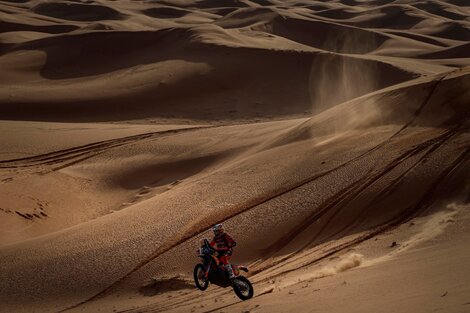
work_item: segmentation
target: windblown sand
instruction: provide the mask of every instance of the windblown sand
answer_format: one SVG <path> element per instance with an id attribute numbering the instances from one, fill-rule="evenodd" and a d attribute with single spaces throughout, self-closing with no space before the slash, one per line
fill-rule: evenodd
<path id="1" fill-rule="evenodd" d="M 341 0 L 323 1 L 291 0 L 171 0 L 154 1 L 66 0 L 0 0 L 0 312 L 444 312 L 470 312 L 470 109 L 470 2 L 463 0 Z M 204 292 L 195 289 L 191 280 L 199 239 L 210 236 L 210 226 L 222 222 L 238 242 L 232 262 L 248 264 L 256 297 L 242 303 L 231 290 L 213 286 Z"/>

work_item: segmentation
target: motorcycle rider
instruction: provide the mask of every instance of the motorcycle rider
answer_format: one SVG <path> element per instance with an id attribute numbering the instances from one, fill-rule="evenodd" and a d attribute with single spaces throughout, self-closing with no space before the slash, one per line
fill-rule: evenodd
<path id="1" fill-rule="evenodd" d="M 233 252 L 233 248 L 236 244 L 235 240 L 227 233 L 226 233 L 222 224 L 215 224 L 212 229 L 214 233 L 214 237 L 210 244 L 214 248 L 216 245 L 216 250 L 218 253 L 218 257 L 219 261 L 223 264 L 228 274 L 230 279 L 235 277 L 232 266 L 229 261 L 230 258 Z"/>

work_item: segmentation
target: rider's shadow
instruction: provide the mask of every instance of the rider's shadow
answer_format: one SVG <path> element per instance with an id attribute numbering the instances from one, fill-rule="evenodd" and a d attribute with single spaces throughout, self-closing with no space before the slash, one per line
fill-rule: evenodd
<path id="1" fill-rule="evenodd" d="M 187 289 L 194 289 L 193 283 L 180 277 L 170 277 L 172 278 L 153 279 L 147 284 L 139 288 L 140 295 L 149 296 L 153 296 L 167 292 L 180 290 Z"/>

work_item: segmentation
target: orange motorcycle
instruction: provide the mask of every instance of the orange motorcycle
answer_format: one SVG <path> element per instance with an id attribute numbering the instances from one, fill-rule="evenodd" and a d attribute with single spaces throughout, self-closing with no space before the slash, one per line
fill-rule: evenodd
<path id="1" fill-rule="evenodd" d="M 242 300 L 247 300 L 253 297 L 254 291 L 251 282 L 245 277 L 240 275 L 240 271 L 248 272 L 247 267 L 236 265 L 232 265 L 233 270 L 235 277 L 230 279 L 228 274 L 216 256 L 216 250 L 211 247 L 208 240 L 204 239 L 201 243 L 201 246 L 198 251 L 198 255 L 201 259 L 201 263 L 197 264 L 194 269 L 194 278 L 196 287 L 203 291 L 207 289 L 210 283 L 217 285 L 224 288 L 231 286 L 238 297 Z"/>

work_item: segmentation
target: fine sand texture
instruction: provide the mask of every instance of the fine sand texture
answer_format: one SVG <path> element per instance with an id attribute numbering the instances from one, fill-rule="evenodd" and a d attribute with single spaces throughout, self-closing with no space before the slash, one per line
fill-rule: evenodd
<path id="1" fill-rule="evenodd" d="M 470 312 L 470 23 L 470 2 L 463 0 L 164 0 L 160 1 L 64 0 L 0 0 L 0 312 L 362 312 Z M 195 252 L 201 239 L 211 237 L 210 226 L 221 222 L 238 243 L 232 261 L 250 267 L 247 276 L 254 285 L 255 298 L 241 302 L 230 289 L 212 285 L 204 293 L 193 286 L 192 271 L 199 260 Z"/>

